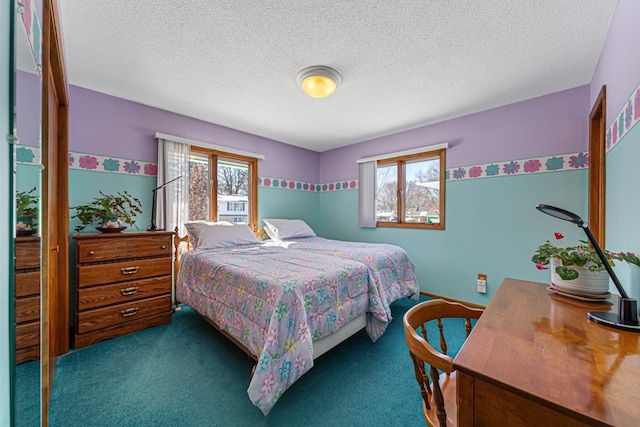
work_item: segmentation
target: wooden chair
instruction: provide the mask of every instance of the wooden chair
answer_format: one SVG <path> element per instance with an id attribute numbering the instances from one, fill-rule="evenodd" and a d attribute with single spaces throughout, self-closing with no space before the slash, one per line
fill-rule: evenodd
<path id="1" fill-rule="evenodd" d="M 453 358 L 447 355 L 447 344 L 442 319 L 451 318 L 457 318 L 466 319 L 464 326 L 466 333 L 465 340 L 472 330 L 471 319 L 478 319 L 484 310 L 470 308 L 458 303 L 449 302 L 439 299 L 435 299 L 418 304 L 410 309 L 403 317 L 405 338 L 414 366 L 416 379 L 419 386 L 423 402 L 423 413 L 428 426 L 456 426 L 456 378 L 453 363 Z M 435 320 L 439 331 L 439 345 L 442 352 L 435 349 L 428 341 L 426 323 Z M 425 364 L 429 366 L 428 374 Z M 451 325 L 445 325 L 450 329 Z M 418 327 L 421 335 L 417 332 Z M 429 374 L 431 378 L 430 386 Z"/>

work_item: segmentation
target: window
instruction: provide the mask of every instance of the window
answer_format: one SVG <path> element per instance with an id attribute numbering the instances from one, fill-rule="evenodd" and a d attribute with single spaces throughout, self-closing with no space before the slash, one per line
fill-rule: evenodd
<path id="1" fill-rule="evenodd" d="M 378 160 L 376 171 L 376 226 L 387 227 L 424 228 L 444 229 L 444 191 L 445 149 L 438 150 Z"/>
<path id="2" fill-rule="evenodd" d="M 227 202 L 227 210 L 230 211 L 244 211 L 245 209 L 245 203 L 243 202 Z"/>
<path id="3" fill-rule="evenodd" d="M 257 225 L 257 159 L 249 157 L 201 148 L 192 147 L 190 152 L 189 171 L 189 220 L 228 221 L 239 223 L 245 223 L 255 230 Z"/>

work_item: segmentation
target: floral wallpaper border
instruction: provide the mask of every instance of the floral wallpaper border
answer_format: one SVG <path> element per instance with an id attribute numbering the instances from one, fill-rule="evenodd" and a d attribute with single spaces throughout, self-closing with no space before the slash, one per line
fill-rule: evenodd
<path id="1" fill-rule="evenodd" d="M 69 165 L 70 169 L 76 169 L 91 170 L 101 172 L 105 172 L 145 176 L 157 176 L 157 164 L 151 162 L 139 161 L 134 159 L 113 157 L 114 156 L 104 156 L 72 152 L 69 155 Z"/>
<path id="2" fill-rule="evenodd" d="M 554 172 L 588 168 L 589 162 L 589 152 L 577 152 L 557 155 L 515 160 L 497 162 L 447 169 L 445 175 L 446 180 L 449 181 L 495 177 L 502 176 L 511 176 L 538 173 Z"/>
<path id="3" fill-rule="evenodd" d="M 116 173 L 143 176 L 157 176 L 157 164 L 152 162 L 139 161 L 134 159 L 113 157 L 74 152 L 69 152 L 68 163 L 70 169 L 89 170 L 100 172 Z M 31 146 L 21 145 L 16 148 L 15 155 L 17 162 L 23 164 L 31 164 L 36 165 L 40 163 L 40 148 Z"/>
<path id="4" fill-rule="evenodd" d="M 488 163 L 447 169 L 445 173 L 445 180 L 451 181 L 498 177 L 572 170 L 588 168 L 589 164 L 589 152 L 578 152 L 557 155 Z M 70 152 L 69 157 L 69 169 L 86 170 L 101 172 L 125 174 L 137 176 L 157 176 L 157 164 L 133 159 L 94 155 L 84 153 Z M 358 181 L 354 179 L 319 184 L 273 177 L 259 176 L 258 186 L 265 187 L 292 190 L 316 192 L 328 192 L 346 190 L 353 190 L 358 188 Z M 16 159 L 18 163 L 38 165 L 40 161 L 38 147 L 20 146 L 16 149 Z"/>
<path id="5" fill-rule="evenodd" d="M 266 177 L 259 177 L 258 185 L 264 187 L 278 188 L 285 189 L 306 191 L 315 192 L 340 191 L 340 190 L 357 189 L 357 180 L 347 180 L 321 184 L 310 183 L 301 181 L 289 180 L 280 178 Z"/>
<path id="6" fill-rule="evenodd" d="M 588 168 L 589 162 L 588 152 L 572 153 L 525 159 L 521 159 L 446 169 L 445 176 L 447 181 L 463 180 L 540 173 L 564 171 Z M 323 192 L 358 189 L 358 180 L 353 180 L 336 181 L 322 184 L 315 184 L 278 178 L 260 177 L 259 186 L 266 187 L 307 191 Z"/>
<path id="7" fill-rule="evenodd" d="M 609 152 L 624 136 L 634 125 L 640 121 L 640 84 L 633 90 L 633 91 L 625 104 L 616 117 L 616 118 L 608 128 L 606 136 L 606 151 Z"/>

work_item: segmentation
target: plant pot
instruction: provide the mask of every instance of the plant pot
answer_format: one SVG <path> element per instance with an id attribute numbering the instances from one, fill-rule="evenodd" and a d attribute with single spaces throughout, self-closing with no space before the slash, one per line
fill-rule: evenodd
<path id="1" fill-rule="evenodd" d="M 36 230 L 34 224 L 33 218 L 26 216 L 20 216 L 16 218 L 16 236 L 29 236 L 35 234 Z"/>
<path id="2" fill-rule="evenodd" d="M 117 217 L 112 216 L 110 217 L 104 217 L 102 223 L 102 227 L 96 227 L 97 230 L 104 233 L 115 233 L 120 232 L 126 229 L 128 227 L 120 225 L 122 224 Z"/>
<path id="3" fill-rule="evenodd" d="M 560 258 L 554 258 L 552 257 L 550 261 L 551 279 L 552 284 L 558 288 L 580 293 L 591 294 L 606 294 L 609 289 L 609 277 L 606 271 L 598 272 L 592 272 L 588 269 L 590 262 L 583 267 L 573 266 L 564 267 Z M 566 270 L 572 270 L 577 273 L 577 277 L 573 278 L 567 278 L 563 279 L 561 275 L 563 268 L 566 273 L 572 275 L 576 274 Z"/>
<path id="4" fill-rule="evenodd" d="M 121 224 L 118 218 L 114 216 L 110 216 L 108 217 L 104 217 L 103 219 L 101 228 L 105 229 L 112 228 L 120 228 Z"/>

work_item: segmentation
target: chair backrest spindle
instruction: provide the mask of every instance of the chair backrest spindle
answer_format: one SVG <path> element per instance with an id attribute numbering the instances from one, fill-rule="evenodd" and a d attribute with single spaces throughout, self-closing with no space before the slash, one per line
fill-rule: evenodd
<path id="1" fill-rule="evenodd" d="M 479 319 L 484 310 L 471 308 L 458 303 L 454 303 L 441 300 L 431 300 L 418 304 L 410 309 L 404 316 L 405 339 L 414 365 L 415 376 L 419 386 L 423 402 L 423 412 L 427 425 L 444 427 L 455 425 L 456 415 L 456 407 L 455 372 L 453 366 L 453 359 L 447 355 L 448 347 L 445 332 L 454 325 L 450 324 L 444 325 L 443 319 L 455 318 L 464 319 L 465 339 L 470 335 L 472 328 L 471 319 Z M 428 341 L 426 324 L 435 319 L 439 333 L 440 351 L 436 350 Z M 429 382 L 429 376 L 431 380 L 431 386 Z"/>

